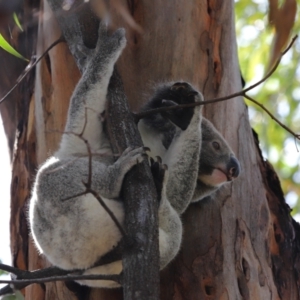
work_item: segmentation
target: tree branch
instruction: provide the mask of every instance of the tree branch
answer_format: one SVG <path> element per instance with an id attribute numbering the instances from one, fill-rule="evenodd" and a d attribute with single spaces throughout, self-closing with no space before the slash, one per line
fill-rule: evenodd
<path id="1" fill-rule="evenodd" d="M 0 269 L 6 271 L 15 275 L 16 279 L 20 281 L 19 283 L 15 283 L 13 289 L 10 284 L 0 289 L 0 296 L 13 293 L 15 288 L 19 290 L 24 288 L 29 285 L 36 282 L 27 281 L 23 281 L 23 279 L 30 280 L 39 280 L 42 282 L 42 278 L 55 278 L 67 275 L 70 276 L 75 272 L 81 272 L 84 270 L 75 270 L 71 271 L 67 270 L 63 270 L 56 267 L 50 267 L 43 269 L 33 271 L 29 271 L 23 270 L 9 266 L 4 264 L 0 264 Z M 99 259 L 91 268 L 104 265 L 109 264 L 122 259 L 123 246 L 123 242 L 121 240 L 118 245 L 112 250 L 108 253 Z M 69 280 L 71 280 L 69 276 Z"/>
<path id="2" fill-rule="evenodd" d="M 297 139 L 300 140 L 300 134 L 297 134 L 294 132 L 288 127 L 280 121 L 266 108 L 260 103 L 251 97 L 246 94 L 244 94 L 244 97 L 250 101 L 254 103 L 258 106 L 262 108 L 269 116 L 283 128 L 291 134 Z"/>
<path id="3" fill-rule="evenodd" d="M 24 284 L 28 285 L 36 283 L 42 283 L 58 281 L 64 281 L 85 280 L 111 280 L 121 284 L 122 279 L 121 278 L 122 276 L 118 274 L 116 275 L 78 275 L 66 274 L 68 275 L 46 277 L 31 279 L 23 279 L 17 280 L 19 279 L 11 280 L 0 280 L 0 284 L 4 283 L 17 285 Z"/>
<path id="4" fill-rule="evenodd" d="M 61 37 L 58 39 L 49 46 L 41 56 L 34 61 L 35 57 L 32 57 L 30 61 L 26 67 L 21 75 L 19 76 L 14 85 L 0 100 L 0 105 L 14 90 L 23 80 L 30 72 L 41 60 L 41 59 L 45 57 L 46 54 L 54 47 L 61 42 L 63 42 L 65 41 L 63 37 Z"/>
<path id="5" fill-rule="evenodd" d="M 242 96 L 246 98 L 257 105 L 261 108 L 274 120 L 283 128 L 293 135 L 296 139 L 300 140 L 300 134 L 296 134 L 289 128 L 277 119 L 270 111 L 257 101 L 246 94 L 248 92 L 267 80 L 276 70 L 282 58 L 291 48 L 298 37 L 297 34 L 292 40 L 288 46 L 281 54 L 274 65 L 268 73 L 260 80 L 254 84 L 243 90 L 239 92 L 234 93 L 227 96 L 207 100 L 198 103 L 184 104 L 173 106 L 163 107 L 142 112 L 134 114 L 134 118 L 136 123 L 141 119 L 151 115 L 171 110 L 174 110 L 184 108 L 194 107 L 200 105 L 205 105 L 219 102 L 231 99 L 240 96 Z M 169 100 L 168 98 L 164 100 Z"/>
<path id="6" fill-rule="evenodd" d="M 65 275 L 56 276 L 52 275 L 49 277 L 34 278 L 28 279 L 22 279 L 4 280 L 0 280 L 0 284 L 8 283 L 6 284 L 9 284 L 0 289 L 0 296 L 1 296 L 14 293 L 15 289 L 19 290 L 24 288 L 28 286 L 29 285 L 37 283 L 44 283 L 58 281 L 63 281 L 86 280 L 111 280 L 116 282 L 120 284 L 122 284 L 122 274 L 112 275 L 78 275 L 69 274 Z M 43 269 L 45 270 L 40 270 L 43 271 L 48 269 Z"/>

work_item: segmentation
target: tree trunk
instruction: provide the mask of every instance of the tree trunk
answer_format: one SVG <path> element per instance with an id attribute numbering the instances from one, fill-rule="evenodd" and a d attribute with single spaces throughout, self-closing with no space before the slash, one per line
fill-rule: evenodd
<path id="1" fill-rule="evenodd" d="M 214 123 L 231 145 L 241 163 L 242 173 L 238 179 L 224 187 L 212 197 L 190 206 L 183 216 L 184 232 L 181 250 L 176 258 L 161 274 L 161 299 L 289 299 L 299 299 L 299 263 L 300 235 L 299 225 L 290 218 L 288 207 L 285 203 L 278 179 L 271 166 L 263 160 L 258 147 L 258 142 L 250 127 L 246 107 L 241 97 L 228 101 L 205 106 L 204 115 Z M 228 95 L 241 89 L 240 73 L 238 64 L 234 26 L 234 2 L 229 0 L 200 1 L 122 1 L 123 5 L 129 9 L 134 19 L 145 30 L 141 36 L 126 25 L 116 10 L 111 13 L 114 27 L 126 27 L 128 44 L 118 64 L 132 110 L 137 110 L 147 98 L 145 94 L 151 93 L 151 85 L 162 81 L 181 80 L 189 81 L 201 91 L 206 99 Z M 30 193 L 29 185 L 34 175 L 35 159 L 39 165 L 56 150 L 64 127 L 70 96 L 80 76 L 66 44 L 62 43 L 52 49 L 36 70 L 35 93 L 28 110 L 18 115 L 21 133 L 18 139 L 17 155 L 13 161 L 12 206 L 19 209 L 12 209 L 12 229 L 13 261 L 16 266 L 32 270 L 47 265 L 46 261 L 38 255 L 34 246 L 28 241 L 27 232 L 24 228 L 24 208 Z M 122 299 L 122 292 L 118 290 L 76 289 L 59 282 L 42 285 L 33 285 L 25 289 L 26 299 L 118 299 Z M 38 38 L 37 55 L 43 53 L 48 46 L 60 36 L 59 29 L 46 2 L 42 2 Z M 36 156 L 28 152 L 36 145 Z"/>

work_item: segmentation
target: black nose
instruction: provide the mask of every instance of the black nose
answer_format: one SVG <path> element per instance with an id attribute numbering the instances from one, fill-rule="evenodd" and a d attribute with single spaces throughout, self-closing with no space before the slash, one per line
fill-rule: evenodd
<path id="1" fill-rule="evenodd" d="M 227 163 L 227 167 L 228 173 L 230 178 L 235 178 L 239 176 L 240 172 L 240 165 L 238 160 L 233 156 L 231 156 L 231 157 L 228 164 Z"/>

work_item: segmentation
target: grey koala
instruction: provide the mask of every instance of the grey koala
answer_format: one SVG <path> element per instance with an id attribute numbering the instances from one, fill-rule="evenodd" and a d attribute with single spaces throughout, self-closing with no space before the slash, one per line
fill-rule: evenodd
<path id="1" fill-rule="evenodd" d="M 119 196 L 124 176 L 133 166 L 144 160 L 146 155 L 144 147 L 133 149 L 129 148 L 115 161 L 108 138 L 103 129 L 103 123 L 100 117 L 105 108 L 107 89 L 114 65 L 126 44 L 125 29 L 119 29 L 111 36 L 107 35 L 105 26 L 100 25 L 97 45 L 94 50 L 86 49 L 81 41 L 73 44 L 81 61 L 83 74 L 72 95 L 66 125 L 59 148 L 38 170 L 29 206 L 29 219 L 32 236 L 39 251 L 54 265 L 66 270 L 72 270 L 77 269 L 86 270 L 84 274 L 119 274 L 122 270 L 122 261 L 117 261 L 103 266 L 93 267 L 98 260 L 113 249 L 120 242 L 122 235 L 114 222 L 92 194 L 85 194 L 85 185 L 88 181 L 89 175 L 89 160 L 87 143 L 92 154 L 92 189 L 95 190 L 122 225 L 124 218 L 124 209 L 123 204 Z M 155 161 L 151 166 L 154 174 L 160 173 L 159 179 L 163 182 L 158 188 L 160 201 L 159 206 L 159 237 L 160 265 L 162 269 L 179 251 L 182 233 L 182 225 L 178 214 L 167 199 L 166 190 L 168 175 L 166 170 Z M 87 280 L 78 282 L 94 287 L 116 287 L 119 285 L 112 281 L 96 280 Z M 199 123 L 199 112 L 192 117 L 191 123 Z"/>
<path id="2" fill-rule="evenodd" d="M 91 194 L 83 194 L 89 174 L 89 160 L 86 140 L 92 152 L 92 187 L 102 198 L 122 225 L 124 218 L 124 208 L 119 196 L 124 176 L 134 165 L 142 161 L 146 156 L 144 147 L 136 149 L 127 149 L 115 162 L 109 141 L 105 133 L 100 116 L 105 108 L 107 89 L 114 65 L 126 44 L 125 33 L 122 29 L 117 30 L 112 36 L 108 36 L 104 27 L 100 25 L 98 42 L 95 50 L 85 49 L 80 40 L 75 46 L 78 51 L 77 55 L 82 58 L 83 75 L 72 96 L 65 130 L 58 151 L 41 166 L 37 175 L 30 203 L 29 217 L 32 235 L 38 249 L 54 265 L 67 270 L 81 269 L 86 270 L 84 274 L 119 274 L 122 270 L 122 262 L 118 261 L 104 266 L 94 267 L 95 263 L 118 244 L 122 236 L 115 224 L 105 210 Z M 153 115 L 140 121 L 138 127 L 145 145 L 151 148 L 151 157 L 160 156 L 170 171 L 167 171 L 157 162 L 151 162 L 151 168 L 159 195 L 159 244 L 161 268 L 165 267 L 179 251 L 182 235 L 182 227 L 180 216 L 191 202 L 198 201 L 215 190 L 226 181 L 238 176 L 239 164 L 226 142 L 210 123 L 201 116 L 201 105 L 194 108 L 169 111 L 165 113 Z M 202 95 L 187 83 L 167 84 L 158 89 L 144 109 L 203 101 Z M 78 283 L 94 287 L 118 287 L 118 283 L 101 280 L 83 280 Z"/>
<path id="3" fill-rule="evenodd" d="M 183 108 L 150 115 L 139 121 L 138 127 L 142 137 L 144 145 L 151 147 L 151 156 L 161 156 L 163 163 L 168 164 L 169 174 L 169 180 L 167 183 L 167 195 L 171 204 L 179 214 L 183 213 L 191 202 L 196 202 L 211 194 L 223 185 L 224 183 L 232 180 L 238 176 L 240 172 L 240 165 L 229 145 L 213 125 L 205 117 L 200 118 L 199 128 L 195 127 L 190 120 L 194 117 L 194 113 L 200 113 L 200 110 L 192 108 Z M 182 82 L 164 84 L 157 88 L 153 97 L 146 104 L 141 110 L 144 111 L 161 107 L 167 107 L 193 103 L 197 97 L 203 96 L 188 83 Z"/>

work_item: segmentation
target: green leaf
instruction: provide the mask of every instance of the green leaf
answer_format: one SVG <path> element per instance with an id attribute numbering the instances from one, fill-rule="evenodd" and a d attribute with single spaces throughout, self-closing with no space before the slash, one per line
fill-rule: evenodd
<path id="1" fill-rule="evenodd" d="M 2 48 L 6 51 L 13 55 L 26 61 L 30 61 L 29 60 L 25 58 L 12 47 L 5 39 L 2 35 L 1 33 L 0 36 L 0 47 Z"/>
<path id="2" fill-rule="evenodd" d="M 4 274 L 5 274 L 5 272 L 1 270 L 0 271 L 0 276 Z"/>
<path id="3" fill-rule="evenodd" d="M 13 294 L 6 295 L 1 298 L 1 300 L 23 300 L 25 299 L 23 295 L 19 290 L 15 290 Z"/>
<path id="4" fill-rule="evenodd" d="M 16 24 L 21 31 L 24 31 L 20 23 L 16 13 L 13 13 L 13 18 Z"/>
<path id="5" fill-rule="evenodd" d="M 23 295 L 20 291 L 16 290 L 18 291 L 15 291 L 15 295 L 17 300 L 24 300 L 25 299 Z"/>
<path id="6" fill-rule="evenodd" d="M 5 271 L 1 270 L 0 271 L 0 276 L 4 274 L 7 274 Z M 2 263 L 1 259 L 0 258 L 0 263 Z"/>

